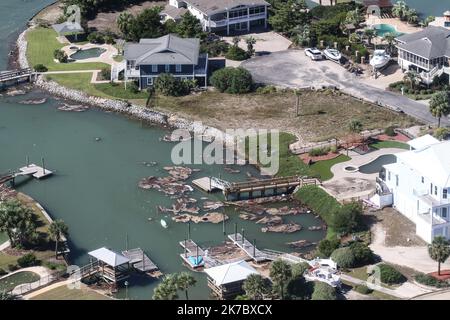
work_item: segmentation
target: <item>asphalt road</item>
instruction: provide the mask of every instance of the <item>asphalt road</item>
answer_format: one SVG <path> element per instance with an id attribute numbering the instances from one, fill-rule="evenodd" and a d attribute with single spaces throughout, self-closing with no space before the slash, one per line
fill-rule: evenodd
<path id="1" fill-rule="evenodd" d="M 380 89 L 363 83 L 361 77 L 350 73 L 341 66 L 333 62 L 325 60 L 321 61 L 313 61 L 300 50 L 286 50 L 254 58 L 247 61 L 243 62 L 242 66 L 250 71 L 256 82 L 286 87 L 311 87 L 320 88 L 324 86 L 333 86 L 338 88 L 342 91 L 355 97 L 396 110 L 400 110 L 405 113 L 418 119 L 426 124 L 437 124 L 437 119 L 432 116 L 426 105 L 420 103 L 398 94 Z M 440 120 L 443 125 L 450 125 L 450 121 L 448 118 Z"/>

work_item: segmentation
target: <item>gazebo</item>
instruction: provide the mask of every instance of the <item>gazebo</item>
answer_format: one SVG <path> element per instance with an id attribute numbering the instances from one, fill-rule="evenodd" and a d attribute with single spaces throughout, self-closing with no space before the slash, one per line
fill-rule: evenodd
<path id="1" fill-rule="evenodd" d="M 212 289 L 213 293 L 221 299 L 234 299 L 238 295 L 243 293 L 242 285 L 249 275 L 258 273 L 253 267 L 249 265 L 245 260 L 209 268 L 204 270 L 208 277 L 208 286 Z"/>
<path id="2" fill-rule="evenodd" d="M 130 261 L 128 258 L 121 254 L 103 247 L 102 248 L 89 252 L 88 255 L 95 259 L 98 264 L 98 269 L 97 274 L 99 274 L 108 282 L 115 284 L 129 278 Z"/>
<path id="3" fill-rule="evenodd" d="M 79 23 L 75 22 L 64 22 L 64 23 L 52 25 L 53 29 L 60 35 L 58 36 L 65 36 L 73 34 L 75 35 L 75 39 L 78 40 L 78 34 L 84 33 L 85 32 L 83 28 Z"/>

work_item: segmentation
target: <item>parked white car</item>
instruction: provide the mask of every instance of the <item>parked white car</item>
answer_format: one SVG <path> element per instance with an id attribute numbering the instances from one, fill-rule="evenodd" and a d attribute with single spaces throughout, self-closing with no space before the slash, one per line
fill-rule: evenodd
<path id="1" fill-rule="evenodd" d="M 313 60 L 322 60 L 323 58 L 322 52 L 316 48 L 308 48 L 304 50 L 306 51 L 305 52 L 306 56 L 310 57 Z"/>

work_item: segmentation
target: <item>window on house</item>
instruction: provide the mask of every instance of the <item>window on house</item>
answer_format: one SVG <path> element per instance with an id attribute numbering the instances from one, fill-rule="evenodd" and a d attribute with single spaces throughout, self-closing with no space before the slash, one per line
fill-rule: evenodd
<path id="1" fill-rule="evenodd" d="M 433 192 L 433 185 L 431 182 L 430 187 L 430 193 L 432 196 Z"/>
<path id="2" fill-rule="evenodd" d="M 421 182 L 424 183 L 424 177 L 422 175 L 421 180 Z"/>
<path id="3" fill-rule="evenodd" d="M 147 78 L 147 85 L 151 86 L 152 84 L 153 86 L 153 79 L 154 78 L 151 77 Z"/>
<path id="4" fill-rule="evenodd" d="M 152 72 L 154 73 L 158 72 L 158 65 L 152 65 Z"/>
<path id="5" fill-rule="evenodd" d="M 179 64 L 177 64 L 176 67 L 176 72 L 181 72 L 182 70 L 182 66 Z"/>
<path id="6" fill-rule="evenodd" d="M 170 65 L 166 64 L 165 67 L 165 72 L 168 73 L 170 72 Z"/>
<path id="7" fill-rule="evenodd" d="M 388 171 L 388 179 L 390 182 L 391 178 L 391 173 L 392 172 Z"/>
<path id="8" fill-rule="evenodd" d="M 447 199 L 448 197 L 448 189 L 443 189 L 443 199 Z"/>
<path id="9" fill-rule="evenodd" d="M 434 191 L 435 195 L 437 195 L 438 191 L 438 189 L 436 185 Z"/>
<path id="10" fill-rule="evenodd" d="M 397 174 L 396 176 L 396 185 L 398 188 L 399 184 L 399 178 Z"/>
<path id="11" fill-rule="evenodd" d="M 445 206 L 443 209 L 442 207 L 441 215 L 443 218 L 447 218 L 447 214 L 448 210 Z"/>

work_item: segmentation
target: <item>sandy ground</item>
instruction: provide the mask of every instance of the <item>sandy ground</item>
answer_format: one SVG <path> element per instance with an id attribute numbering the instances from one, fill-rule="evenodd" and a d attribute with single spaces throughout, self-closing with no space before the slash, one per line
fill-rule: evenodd
<path id="1" fill-rule="evenodd" d="M 404 77 L 404 73 L 402 71 L 400 67 L 396 62 L 392 62 L 390 66 L 378 73 L 378 77 L 376 78 L 373 76 L 367 76 L 361 79 L 364 83 L 383 90 L 389 87 L 389 84 L 396 82 L 402 81 Z"/>
<path id="2" fill-rule="evenodd" d="M 397 220 L 407 219 L 403 217 L 399 216 L 390 221 L 385 220 L 385 224 L 379 222 L 374 224 L 371 229 L 373 242 L 370 246 L 374 253 L 380 256 L 382 260 L 393 264 L 403 266 L 425 273 L 433 272 L 437 270 L 437 263 L 429 257 L 427 247 L 423 242 L 414 235 L 410 225 L 406 222 L 402 222 L 397 226 L 386 226 L 395 224 Z M 443 269 L 450 269 L 450 261 L 448 261 L 440 266 Z M 411 246 L 405 246 L 404 244 L 407 238 L 413 239 L 407 243 Z M 401 214 L 394 211 L 393 209 L 392 214 Z M 402 238 L 399 238 L 395 233 L 400 234 Z M 398 244 L 394 246 L 390 246 L 387 244 Z M 395 237 L 398 241 L 394 241 Z M 402 229 L 406 226 L 405 230 Z"/>
<path id="3" fill-rule="evenodd" d="M 116 21 L 122 10 L 118 11 L 102 12 L 97 14 L 96 18 L 88 22 L 88 27 L 94 29 L 98 31 L 111 31 L 118 34 L 120 32 L 117 26 Z M 164 7 L 167 2 L 165 1 L 146 1 L 139 4 L 130 6 L 123 10 L 128 12 L 134 15 L 136 15 L 140 13 L 144 10 L 151 7 L 160 6 Z"/>
<path id="4" fill-rule="evenodd" d="M 58 2 L 50 6 L 44 10 L 39 13 L 34 19 L 36 21 L 44 21 L 50 24 L 52 24 L 56 23 L 58 19 L 63 13 L 63 7 L 62 3 Z"/>

